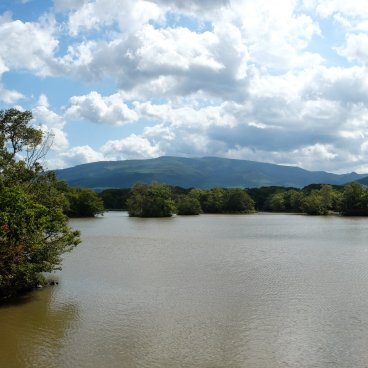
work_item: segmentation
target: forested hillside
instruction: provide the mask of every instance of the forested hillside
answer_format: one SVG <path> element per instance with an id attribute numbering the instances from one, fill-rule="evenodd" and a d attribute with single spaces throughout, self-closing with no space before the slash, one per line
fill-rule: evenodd
<path id="1" fill-rule="evenodd" d="M 319 171 L 309 171 L 296 167 L 278 165 L 251 161 L 220 158 L 213 157 L 195 158 L 169 157 L 160 157 L 155 159 L 115 161 L 91 163 L 56 171 L 58 178 L 64 180 L 71 185 L 91 188 L 99 190 L 110 188 L 129 188 L 139 181 L 147 183 L 155 182 L 161 182 L 169 185 L 187 188 L 240 187 L 285 186 L 300 188 L 313 183 L 334 184 L 340 185 L 357 180 L 366 176 L 353 173 L 340 175 Z"/>

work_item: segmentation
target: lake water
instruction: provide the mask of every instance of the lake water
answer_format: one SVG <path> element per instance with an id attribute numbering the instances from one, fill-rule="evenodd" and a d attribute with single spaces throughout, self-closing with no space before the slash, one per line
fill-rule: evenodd
<path id="1" fill-rule="evenodd" d="M 84 242 L 64 258 L 63 270 L 56 275 L 60 285 L 33 292 L 14 305 L 0 307 L 0 368 L 47 367 L 85 368 L 176 367 L 231 368 L 340 367 L 353 368 L 368 367 L 368 218 L 313 217 L 283 214 L 225 215 L 202 215 L 198 217 L 177 217 L 166 219 L 145 219 L 129 218 L 125 212 L 116 212 L 94 219 L 79 219 L 71 221 L 72 226 L 82 231 Z"/>

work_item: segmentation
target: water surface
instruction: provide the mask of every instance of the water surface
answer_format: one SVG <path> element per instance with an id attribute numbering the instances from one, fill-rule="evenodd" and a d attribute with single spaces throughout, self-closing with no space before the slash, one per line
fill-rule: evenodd
<path id="1" fill-rule="evenodd" d="M 165 219 L 136 219 L 127 217 L 126 213 L 106 213 L 103 218 L 74 220 L 70 223 L 83 232 L 83 244 L 65 257 L 63 271 L 57 274 L 59 285 L 34 292 L 14 305 L 0 307 L 0 368 L 27 367 L 106 368 L 123 367 L 171 368 L 180 367 L 222 368 L 347 367 L 368 367 L 368 220 L 363 218 L 313 217 L 299 215 L 263 214 L 233 216 L 227 215 L 202 215 L 198 217 L 180 217 Z"/>

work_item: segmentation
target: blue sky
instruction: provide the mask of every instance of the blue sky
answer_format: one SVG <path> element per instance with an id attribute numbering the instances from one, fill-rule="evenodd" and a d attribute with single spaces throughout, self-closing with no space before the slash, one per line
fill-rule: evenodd
<path id="1" fill-rule="evenodd" d="M 180 1 L 158 0 L 0 0 L 0 108 L 18 107 L 33 111 L 33 123 L 53 135 L 53 143 L 45 164 L 51 169 L 102 160 L 138 159 L 170 155 L 191 157 L 218 156 L 301 166 L 306 169 L 336 172 L 368 172 L 368 11 L 366 0 L 285 0 L 192 0 Z"/>

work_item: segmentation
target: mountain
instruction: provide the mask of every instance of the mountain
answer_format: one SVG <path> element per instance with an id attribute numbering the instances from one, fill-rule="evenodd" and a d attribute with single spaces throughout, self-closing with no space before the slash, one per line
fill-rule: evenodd
<path id="1" fill-rule="evenodd" d="M 303 187 L 313 183 L 336 184 L 343 184 L 363 178 L 368 175 L 353 173 L 340 175 L 321 171 L 308 171 L 297 167 L 287 166 L 244 160 L 230 159 L 214 157 L 188 158 L 166 156 L 153 159 L 114 161 L 104 161 L 80 165 L 73 167 L 56 171 L 57 178 L 67 181 L 71 186 L 79 186 L 97 189 L 114 188 L 124 188 L 131 187 L 135 182 L 140 181 L 150 183 L 154 181 L 187 188 L 194 187 L 201 188 L 224 187 L 245 187 L 280 186 Z"/>
<path id="2" fill-rule="evenodd" d="M 366 174 L 365 177 L 362 178 L 357 180 L 356 181 L 363 185 L 368 186 L 368 177 Z"/>

